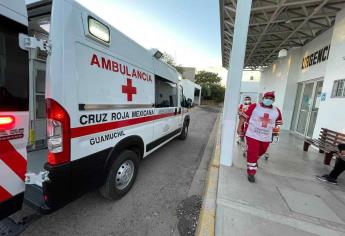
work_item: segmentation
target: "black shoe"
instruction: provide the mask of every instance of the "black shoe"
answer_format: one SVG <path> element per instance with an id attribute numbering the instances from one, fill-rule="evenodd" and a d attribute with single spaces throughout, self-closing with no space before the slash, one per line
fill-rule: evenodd
<path id="1" fill-rule="evenodd" d="M 328 175 L 325 175 L 321 176 L 316 176 L 316 177 L 318 180 L 330 183 L 336 185 L 337 183 L 336 179 L 333 178 Z"/>
<path id="2" fill-rule="evenodd" d="M 252 183 L 255 183 L 255 176 L 251 174 L 248 174 L 248 181 Z"/>

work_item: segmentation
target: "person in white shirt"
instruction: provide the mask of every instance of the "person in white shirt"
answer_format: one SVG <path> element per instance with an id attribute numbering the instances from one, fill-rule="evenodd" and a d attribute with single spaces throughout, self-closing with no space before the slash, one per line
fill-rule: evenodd
<path id="1" fill-rule="evenodd" d="M 257 163 L 259 159 L 268 149 L 269 145 L 272 141 L 273 129 L 277 126 L 282 124 L 282 116 L 280 110 L 276 107 L 272 105 L 275 100 L 275 96 L 274 92 L 268 92 L 264 94 L 262 102 L 255 104 L 251 104 L 246 111 L 241 113 L 240 120 L 238 127 L 237 132 L 240 135 L 244 133 L 243 126 L 244 122 L 248 122 L 248 127 L 245 133 L 247 145 L 247 167 L 248 181 L 254 183 L 255 181 L 255 176 L 257 169 Z"/>

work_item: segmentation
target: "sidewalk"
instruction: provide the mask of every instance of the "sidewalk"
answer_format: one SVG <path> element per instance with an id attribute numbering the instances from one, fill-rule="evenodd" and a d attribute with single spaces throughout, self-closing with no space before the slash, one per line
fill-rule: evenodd
<path id="1" fill-rule="evenodd" d="M 233 167 L 220 166 L 217 198 L 216 217 L 216 235 L 230 236 L 251 235 L 257 236 L 262 235 L 282 236 L 289 235 L 297 236 L 302 235 L 345 235 L 345 173 L 338 180 L 340 185 L 336 186 L 316 180 L 315 175 L 328 173 L 332 167 L 323 165 L 323 156 L 311 147 L 308 153 L 302 151 L 303 139 L 294 135 L 282 132 L 279 143 L 270 146 L 270 158 L 266 161 L 263 157 L 260 161 L 255 184 L 249 183 L 246 176 L 246 160 L 237 148 L 235 152 L 234 163 Z"/>

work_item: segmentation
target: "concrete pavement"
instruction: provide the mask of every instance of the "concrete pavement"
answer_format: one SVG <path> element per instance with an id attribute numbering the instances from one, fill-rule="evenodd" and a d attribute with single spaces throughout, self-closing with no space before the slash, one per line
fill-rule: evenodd
<path id="1" fill-rule="evenodd" d="M 191 113 L 191 124 L 186 141 L 174 140 L 155 152 L 142 162 L 140 168 L 137 180 L 130 192 L 124 197 L 117 201 L 108 201 L 101 197 L 97 191 L 89 193 L 52 214 L 43 216 L 31 224 L 22 235 L 104 235 L 139 236 L 148 235 L 153 236 L 178 235 L 178 224 L 177 209 L 178 205 L 190 196 L 190 194 L 202 196 L 202 188 L 198 187 L 191 188 L 192 182 L 200 184 L 205 178 L 206 172 L 201 171 L 194 177 L 203 158 L 211 158 L 203 155 L 206 152 L 210 152 L 207 146 L 212 129 L 219 112 L 219 108 L 195 108 Z"/>
<path id="2" fill-rule="evenodd" d="M 260 160 L 255 184 L 249 183 L 246 177 L 246 160 L 238 150 L 235 151 L 234 167 L 220 166 L 217 197 L 216 222 L 216 235 L 228 236 L 233 235 L 239 236 L 244 235 L 291 235 L 295 236 L 302 235 L 345 235 L 345 175 L 339 177 L 339 186 L 335 186 L 315 180 L 315 175 L 328 173 L 332 168 L 323 164 L 323 155 L 311 148 L 309 152 L 302 152 L 303 139 L 283 132 L 280 139 L 279 143 L 272 145 L 269 151 L 271 157 L 267 160 Z"/>

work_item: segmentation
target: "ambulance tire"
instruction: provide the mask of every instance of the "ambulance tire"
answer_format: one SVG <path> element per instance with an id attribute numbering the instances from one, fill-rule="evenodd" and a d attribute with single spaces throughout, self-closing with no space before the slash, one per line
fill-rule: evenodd
<path id="1" fill-rule="evenodd" d="M 131 150 L 123 150 L 118 156 L 113 163 L 108 173 L 108 175 L 104 184 L 99 190 L 100 194 L 104 197 L 110 200 L 114 200 L 119 199 L 128 193 L 133 185 L 137 176 L 139 165 L 139 159 L 138 154 Z M 131 176 L 129 182 L 123 184 L 123 186 L 119 186 L 119 174 L 121 175 L 120 169 L 121 170 L 125 169 L 130 166 L 131 170 L 129 175 Z"/>
<path id="2" fill-rule="evenodd" d="M 181 140 L 185 140 L 187 138 L 188 134 L 188 130 L 189 126 L 188 121 L 186 122 L 184 122 L 184 124 L 182 128 L 182 131 L 181 134 L 177 137 Z"/>

